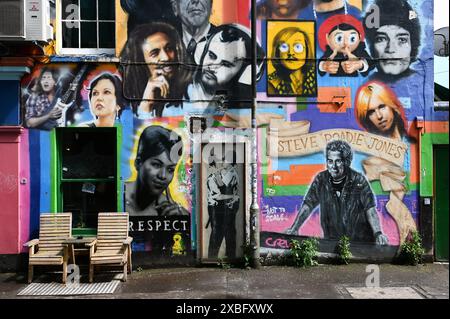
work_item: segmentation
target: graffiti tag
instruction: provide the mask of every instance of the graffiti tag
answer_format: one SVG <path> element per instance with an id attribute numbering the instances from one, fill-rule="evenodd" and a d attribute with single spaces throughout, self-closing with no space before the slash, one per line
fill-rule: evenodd
<path id="1" fill-rule="evenodd" d="M 280 238 L 277 238 L 275 239 L 271 237 L 268 237 L 265 242 L 265 244 L 269 247 L 287 249 L 289 249 L 289 244 L 288 240 Z"/>
<path id="2" fill-rule="evenodd" d="M 11 174 L 7 175 L 0 172 L 0 193 L 11 193 L 17 189 L 17 176 L 15 176 Z"/>
<path id="3" fill-rule="evenodd" d="M 262 212 L 265 216 L 265 221 L 268 222 L 279 221 L 285 221 L 288 219 L 286 215 L 286 209 L 283 207 L 269 207 L 269 205 L 264 205 Z"/>

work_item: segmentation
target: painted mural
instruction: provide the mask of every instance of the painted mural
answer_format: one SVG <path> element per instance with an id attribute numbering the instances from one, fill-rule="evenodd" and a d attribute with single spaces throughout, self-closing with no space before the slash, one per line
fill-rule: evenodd
<path id="1" fill-rule="evenodd" d="M 245 212 L 244 209 L 245 202 L 244 195 L 244 164 L 238 162 L 236 153 L 243 150 L 235 145 L 234 147 L 226 144 L 210 144 L 212 148 L 204 148 L 205 154 L 210 150 L 208 159 L 202 166 L 202 206 L 203 206 L 201 219 L 203 244 L 202 245 L 201 258 L 210 261 L 217 261 L 220 259 L 225 259 L 234 260 L 242 255 L 242 246 L 245 238 L 244 229 Z"/>
<path id="2" fill-rule="evenodd" d="M 262 249 L 288 248 L 288 239 L 310 237 L 333 242 L 345 234 L 355 243 L 361 243 L 377 249 L 388 248 L 394 251 L 418 225 L 419 169 L 417 118 L 425 117 L 427 107 L 432 106 L 432 1 L 403 0 L 257 0 L 257 50 L 256 80 L 257 84 L 258 196 L 260 209 L 261 245 Z M 39 152 L 41 169 L 49 176 L 51 135 L 57 127 L 82 127 L 89 128 L 116 127 L 119 131 L 120 170 L 119 209 L 130 212 L 130 230 L 133 237 L 133 250 L 154 256 L 187 256 L 191 250 L 206 249 L 200 254 L 214 258 L 239 255 L 239 247 L 245 236 L 231 227 L 233 216 L 244 215 L 248 209 L 234 192 L 248 192 L 251 181 L 242 178 L 245 167 L 224 166 L 218 179 L 218 167 L 208 167 L 205 180 L 216 180 L 216 187 L 199 182 L 202 173 L 194 168 L 194 138 L 190 118 L 205 118 L 204 128 L 231 135 L 251 136 L 252 132 L 231 130 L 250 128 L 252 99 L 251 64 L 250 0 L 154 0 L 148 1 L 122 0 L 116 2 L 116 59 L 111 62 L 50 63 L 37 65 L 22 84 L 22 105 L 25 126 L 31 129 L 30 152 Z M 41 177 L 35 189 L 42 204 L 34 210 L 45 211 L 49 206 L 50 183 Z M 221 188 L 234 195 L 221 205 L 221 215 L 216 211 Z M 224 209 L 231 214 L 222 217 Z"/>
<path id="3" fill-rule="evenodd" d="M 366 253 L 395 252 L 410 233 L 418 228 L 419 179 L 418 132 L 415 121 L 426 116 L 425 106 L 433 106 L 432 89 L 427 87 L 432 81 L 432 43 L 428 41 L 432 34 L 432 1 L 396 0 L 348 1 L 344 0 L 280 1 L 259 1 L 265 12 L 259 16 L 258 32 L 269 53 L 272 34 L 277 24 L 304 23 L 315 20 L 315 62 L 317 70 L 317 97 L 283 98 L 272 96 L 273 88 L 270 84 L 272 76 L 268 65 L 267 80 L 258 84 L 259 112 L 271 114 L 275 104 L 284 110 L 284 119 L 270 119 L 267 128 L 259 129 L 261 163 L 260 168 L 261 246 L 268 251 L 272 249 L 289 249 L 289 239 L 315 237 L 321 240 L 321 250 L 334 253 L 332 245 L 344 235 L 348 236 L 354 245 L 365 245 Z M 301 33 L 296 33 L 279 45 L 278 49 L 288 51 L 289 42 L 294 43 Z M 295 7 L 296 16 L 290 15 Z"/>

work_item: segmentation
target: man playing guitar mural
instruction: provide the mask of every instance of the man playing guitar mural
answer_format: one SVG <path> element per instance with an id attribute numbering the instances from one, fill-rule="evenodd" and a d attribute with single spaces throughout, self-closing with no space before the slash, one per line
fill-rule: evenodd
<path id="1" fill-rule="evenodd" d="M 59 79 L 58 72 L 54 69 L 43 67 L 39 76 L 31 90 L 32 92 L 25 104 L 26 109 L 25 120 L 26 127 L 46 130 L 50 130 L 56 127 L 62 127 L 66 126 L 66 114 L 70 107 L 75 103 L 77 91 L 80 81 L 88 66 L 84 65 L 72 82 L 64 95 L 61 95 L 64 85 L 57 85 Z"/>

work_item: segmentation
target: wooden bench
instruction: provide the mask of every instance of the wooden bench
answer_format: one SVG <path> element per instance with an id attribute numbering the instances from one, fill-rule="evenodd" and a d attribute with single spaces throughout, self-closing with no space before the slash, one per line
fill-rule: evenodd
<path id="1" fill-rule="evenodd" d="M 40 220 L 39 239 L 34 239 L 24 244 L 24 246 L 29 246 L 28 284 L 32 282 L 33 276 L 33 267 L 37 265 L 63 265 L 63 276 L 62 281 L 65 285 L 67 277 L 67 265 L 69 256 L 67 247 L 65 240 L 71 237 L 72 223 L 72 213 L 44 213 L 40 215 Z M 39 249 L 36 251 L 36 247 Z"/>
<path id="2" fill-rule="evenodd" d="M 95 266 L 100 265 L 123 266 L 123 281 L 127 281 L 127 272 L 132 272 L 131 253 L 131 246 L 132 238 L 128 236 L 129 218 L 128 213 L 114 212 L 105 213 L 103 212 L 98 214 L 98 222 L 97 237 L 94 241 L 87 245 L 90 249 L 89 282 L 93 282 L 94 270 Z"/>

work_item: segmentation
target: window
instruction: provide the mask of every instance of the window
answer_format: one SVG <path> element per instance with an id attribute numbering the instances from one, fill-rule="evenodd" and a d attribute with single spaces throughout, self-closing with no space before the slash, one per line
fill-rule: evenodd
<path id="1" fill-rule="evenodd" d="M 116 128 L 56 128 L 57 154 L 57 206 L 58 212 L 72 212 L 72 221 L 75 234 L 93 234 L 97 226 L 97 213 L 102 212 L 116 212 L 119 206 L 118 198 L 119 194 L 117 164 L 117 135 Z"/>
<path id="2" fill-rule="evenodd" d="M 59 0 L 57 11 L 57 21 L 60 21 L 60 26 L 57 30 L 58 51 L 63 54 L 97 54 L 101 53 L 114 54 L 115 42 L 115 0 Z"/>

